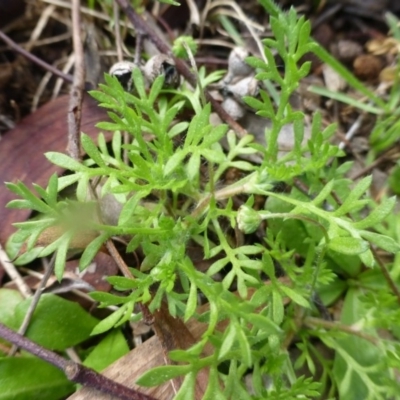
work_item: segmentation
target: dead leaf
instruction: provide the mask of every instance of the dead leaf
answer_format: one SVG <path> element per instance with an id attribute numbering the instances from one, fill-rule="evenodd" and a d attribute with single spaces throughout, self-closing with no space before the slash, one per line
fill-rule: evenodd
<path id="1" fill-rule="evenodd" d="M 175 396 L 171 384 L 167 382 L 157 387 L 146 388 L 136 385 L 135 382 L 143 373 L 157 366 L 165 365 L 164 354 L 162 344 L 156 335 L 115 362 L 103 371 L 102 374 L 115 381 L 161 400 L 170 400 Z M 66 400 L 113 400 L 113 397 L 102 393 L 94 389 L 85 387 L 81 389 Z M 198 322 L 197 320 L 192 319 L 185 324 L 185 328 L 196 342 L 198 341 L 207 328 L 207 324 Z M 179 338 L 183 332 L 179 330 L 174 333 L 173 342 L 183 341 Z M 223 330 L 226 326 L 228 321 L 221 321 L 218 325 L 218 329 Z M 199 313 L 205 312 L 208 307 L 208 303 L 198 308 Z M 205 348 L 205 355 L 211 354 L 211 347 Z M 207 382 L 198 382 L 199 385 L 207 385 Z M 187 332 L 182 335 L 187 337 Z M 170 325 L 167 329 L 171 329 Z"/>
<path id="2" fill-rule="evenodd" d="M 14 194 L 5 187 L 5 182 L 13 182 L 22 181 L 30 187 L 33 182 L 45 187 L 49 178 L 53 173 L 62 174 L 62 170 L 49 162 L 43 154 L 49 151 L 66 152 L 67 142 L 67 126 L 68 96 L 63 96 L 45 105 L 21 121 L 16 128 L 6 133 L 0 141 L 0 158 L 2 165 L 0 171 L 0 244 L 5 245 L 9 237 L 15 230 L 13 223 L 27 220 L 30 214 L 30 210 L 12 209 L 6 208 L 6 204 L 15 198 Z M 106 119 L 106 112 L 97 106 L 96 102 L 89 96 L 85 96 L 83 105 L 81 130 L 96 139 L 99 131 L 95 127 L 96 123 Z M 96 257 L 97 269 L 96 274 L 88 274 L 83 279 L 98 290 L 110 289 L 110 285 L 102 279 L 106 275 L 115 275 L 118 269 L 114 261 L 107 255 L 102 256 Z"/>
<path id="3" fill-rule="evenodd" d="M 56 172 L 60 174 L 63 170 L 51 164 L 45 157 L 44 153 L 49 151 L 66 152 L 67 142 L 67 124 L 68 96 L 63 96 L 45 105 L 32 114 L 23 119 L 16 128 L 6 133 L 0 141 L 0 158 L 2 165 L 0 171 L 0 214 L 1 218 L 0 241 L 4 246 L 9 236 L 15 231 L 11 223 L 25 221 L 30 215 L 30 210 L 5 209 L 7 203 L 16 197 L 5 187 L 4 182 L 14 182 L 21 181 L 30 186 L 33 182 L 45 187 L 50 176 Z M 83 106 L 81 130 L 94 138 L 98 136 L 98 131 L 95 127 L 96 123 L 107 117 L 104 110 L 100 109 L 92 98 L 86 95 Z"/>

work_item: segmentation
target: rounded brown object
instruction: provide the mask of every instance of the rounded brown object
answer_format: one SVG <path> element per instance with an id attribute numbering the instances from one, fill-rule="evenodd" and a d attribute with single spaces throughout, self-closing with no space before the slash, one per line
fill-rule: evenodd
<path id="1" fill-rule="evenodd" d="M 380 73 L 383 68 L 383 63 L 380 58 L 372 55 L 359 55 L 354 61 L 353 66 L 355 75 L 359 78 L 363 80 L 373 81 L 378 78 Z"/>
<path id="2" fill-rule="evenodd" d="M 396 78 L 397 74 L 398 76 L 398 71 L 396 66 L 388 66 L 390 67 L 385 67 L 381 72 L 379 76 L 379 81 L 382 82 L 393 83 Z"/>

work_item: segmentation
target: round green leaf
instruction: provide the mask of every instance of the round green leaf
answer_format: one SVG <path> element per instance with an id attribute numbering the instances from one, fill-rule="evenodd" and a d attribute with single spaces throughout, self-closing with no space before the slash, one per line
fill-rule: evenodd
<path id="1" fill-rule="evenodd" d="M 26 400 L 30 399 L 53 400 L 64 399 L 66 396 L 74 391 L 74 384 L 68 381 L 63 372 L 52 365 L 45 362 L 40 359 L 32 357 L 9 357 L 5 358 L 0 358 L 0 400 Z"/>
<path id="2" fill-rule="evenodd" d="M 88 356 L 83 363 L 86 366 L 95 370 L 99 373 L 101 371 L 115 361 L 129 352 L 129 348 L 125 339 L 123 335 L 119 329 L 114 329 L 94 348 Z"/>
<path id="3" fill-rule="evenodd" d="M 46 348 L 60 351 L 73 346 L 87 339 L 98 320 L 82 309 L 77 303 L 68 301 L 51 294 L 43 294 L 33 316 L 26 334 L 27 337 Z M 20 327 L 32 299 L 26 299 L 17 306 L 15 316 L 15 324 Z"/>
<path id="4" fill-rule="evenodd" d="M 16 290 L 6 289 L 2 288 L 4 289 L 0 289 L 0 322 L 11 328 L 18 328 L 14 324 L 14 316 L 15 310 L 17 306 L 23 299 L 22 295 Z"/>

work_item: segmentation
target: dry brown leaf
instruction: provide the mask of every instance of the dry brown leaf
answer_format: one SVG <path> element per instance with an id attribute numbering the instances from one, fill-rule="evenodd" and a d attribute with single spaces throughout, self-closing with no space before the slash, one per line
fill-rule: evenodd
<path id="1" fill-rule="evenodd" d="M 148 388 L 140 387 L 134 383 L 144 372 L 161 365 L 165 365 L 163 346 L 156 335 L 115 362 L 103 371 L 102 374 L 111 379 L 124 385 L 161 400 L 171 400 L 174 396 L 174 391 L 172 385 L 168 382 L 156 387 Z M 86 387 L 81 389 L 66 400 L 113 400 L 113 397 L 99 392 L 99 391 Z M 184 326 L 195 341 L 198 341 L 207 328 L 207 324 L 201 323 L 196 320 L 192 319 Z M 204 380 L 205 376 L 198 376 L 198 384 L 202 388 L 208 383 Z M 176 331 L 173 335 L 174 337 L 173 342 L 182 341 L 179 337 L 182 335 L 182 331 Z M 226 326 L 228 321 L 223 321 L 218 324 L 218 329 L 223 330 Z M 208 308 L 208 304 L 199 307 L 198 312 L 203 312 Z M 211 348 L 205 348 L 205 355 L 211 354 Z M 199 387 L 195 393 L 199 394 Z M 187 332 L 183 336 L 187 337 Z"/>
<path id="2" fill-rule="evenodd" d="M 68 96 L 63 96 L 45 105 L 21 121 L 16 128 L 4 135 L 0 143 L 0 158 L 2 165 L 0 171 L 0 214 L 1 218 L 0 241 L 3 245 L 14 230 L 12 223 L 24 221 L 31 215 L 29 210 L 5 209 L 7 203 L 16 197 L 13 193 L 7 190 L 4 183 L 21 181 L 30 186 L 34 182 L 45 187 L 49 178 L 54 172 L 61 173 L 61 169 L 53 165 L 45 158 L 44 153 L 51 151 L 66 152 L 67 142 L 67 124 Z M 83 116 L 81 130 L 94 138 L 97 137 L 98 131 L 95 127 L 96 123 L 107 117 L 105 111 L 99 108 L 93 99 L 87 96 L 83 105 Z"/>

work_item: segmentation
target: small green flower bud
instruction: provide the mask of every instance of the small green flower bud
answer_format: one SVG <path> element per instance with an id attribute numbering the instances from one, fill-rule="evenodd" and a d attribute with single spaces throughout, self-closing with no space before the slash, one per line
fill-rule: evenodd
<path id="1" fill-rule="evenodd" d="M 175 56 L 179 58 L 186 59 L 188 59 L 188 56 L 187 51 L 185 47 L 185 43 L 193 55 L 197 54 L 198 46 L 193 37 L 189 36 L 179 36 L 174 42 L 172 47 L 172 51 Z"/>
<path id="2" fill-rule="evenodd" d="M 238 229 L 247 234 L 255 232 L 259 225 L 262 219 L 258 212 L 257 212 L 250 207 L 242 204 L 238 211 L 237 217 Z"/>

